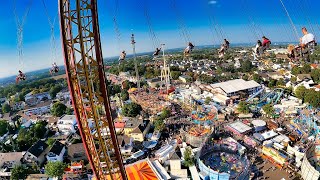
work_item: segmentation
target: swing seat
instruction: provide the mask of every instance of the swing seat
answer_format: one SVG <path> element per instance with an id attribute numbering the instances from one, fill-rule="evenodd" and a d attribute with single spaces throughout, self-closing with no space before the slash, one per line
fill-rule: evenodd
<path id="1" fill-rule="evenodd" d="M 26 79 L 26 75 L 22 74 L 24 75 L 20 75 L 20 73 L 16 78 L 16 83 L 18 83 L 20 81 L 25 81 Z"/>
<path id="2" fill-rule="evenodd" d="M 54 69 L 54 72 L 57 73 L 59 72 L 59 68 L 58 67 Z"/>

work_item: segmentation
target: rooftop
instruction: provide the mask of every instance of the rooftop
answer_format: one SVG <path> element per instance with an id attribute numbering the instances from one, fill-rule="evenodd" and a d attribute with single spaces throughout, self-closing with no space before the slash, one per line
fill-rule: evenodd
<path id="1" fill-rule="evenodd" d="M 50 154 L 50 152 L 55 154 L 56 155 L 60 155 L 61 152 L 64 146 L 63 144 L 58 141 L 56 141 L 52 147 L 49 152 Z"/>
<path id="2" fill-rule="evenodd" d="M 228 125 L 230 127 L 236 130 L 240 133 L 244 133 L 251 130 L 252 128 L 249 126 L 239 121 L 233 123 Z"/>
<path id="3" fill-rule="evenodd" d="M 155 169 L 150 161 L 148 159 L 146 160 L 142 160 L 130 165 L 126 166 L 126 172 L 128 176 L 128 180 L 135 180 L 141 178 L 151 180 L 156 180 L 160 179 L 159 175 L 155 170 Z"/>
<path id="4" fill-rule="evenodd" d="M 71 121 L 76 120 L 76 116 L 74 115 L 65 115 L 58 120 L 68 121 Z"/>
<path id="5" fill-rule="evenodd" d="M 30 110 L 28 109 L 33 109 L 42 107 L 46 106 L 50 106 L 52 102 L 51 100 L 47 100 L 49 101 L 41 102 L 35 106 L 27 106 L 25 107 L 25 111 Z"/>
<path id="6" fill-rule="evenodd" d="M 20 161 L 25 153 L 26 152 L 10 152 L 6 153 L 0 153 L 0 168 L 5 162 L 12 161 L 17 161 L 21 162 Z"/>
<path id="7" fill-rule="evenodd" d="M 135 128 L 139 126 L 139 125 L 144 121 L 137 118 L 131 118 L 126 122 L 125 127 L 126 128 Z"/>
<path id="8" fill-rule="evenodd" d="M 69 146 L 68 147 L 68 155 L 72 157 L 76 154 L 80 154 L 84 153 L 85 155 L 85 150 L 83 144 L 84 143 L 78 143 L 76 144 L 72 144 Z"/>
<path id="9" fill-rule="evenodd" d="M 266 126 L 266 122 L 262 120 L 254 120 L 251 122 L 253 126 L 257 127 Z"/>
<path id="10" fill-rule="evenodd" d="M 48 146 L 44 141 L 40 140 L 38 142 L 28 149 L 28 152 L 32 154 L 37 157 L 39 157 L 41 154 Z"/>
<path id="11" fill-rule="evenodd" d="M 267 131 L 267 132 L 261 134 L 265 140 L 266 140 L 273 137 L 277 136 L 278 134 L 272 130 L 271 131 Z"/>
<path id="12" fill-rule="evenodd" d="M 253 80 L 249 81 L 246 81 L 242 79 L 235 79 L 233 80 L 227 81 L 219 83 L 211 84 L 211 87 L 216 88 L 220 88 L 226 93 L 230 93 L 237 92 L 242 90 L 246 90 L 247 89 L 260 87 L 261 85 Z"/>

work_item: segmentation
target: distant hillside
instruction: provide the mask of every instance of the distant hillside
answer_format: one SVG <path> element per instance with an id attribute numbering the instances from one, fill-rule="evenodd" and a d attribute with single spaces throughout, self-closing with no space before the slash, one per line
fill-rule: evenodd
<path id="1" fill-rule="evenodd" d="M 27 77 L 27 80 L 30 81 L 38 80 L 40 79 L 52 77 L 51 76 L 49 73 L 49 69 L 51 68 L 47 68 L 45 69 L 44 69 L 28 72 L 25 73 Z M 15 80 L 16 76 L 9 76 L 11 77 L 0 78 L 0 87 L 15 83 Z M 56 75 L 60 75 L 65 74 L 65 70 L 64 66 L 59 66 L 60 70 Z M 21 83 L 23 83 L 22 81 Z"/>

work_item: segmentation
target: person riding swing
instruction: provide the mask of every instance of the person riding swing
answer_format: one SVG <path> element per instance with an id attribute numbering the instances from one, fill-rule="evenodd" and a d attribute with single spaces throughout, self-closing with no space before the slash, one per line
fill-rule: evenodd
<path id="1" fill-rule="evenodd" d="M 194 48 L 195 46 L 190 42 L 189 41 L 188 45 L 184 51 L 184 55 L 185 57 L 190 55 L 190 54 Z"/>
<path id="2" fill-rule="evenodd" d="M 299 56 L 309 59 L 309 56 L 311 53 L 312 55 L 314 50 L 317 45 L 315 38 L 313 34 L 309 33 L 305 27 L 302 28 L 303 37 L 300 38 L 300 44 L 297 46 L 292 45 L 294 44 L 290 44 L 288 47 L 288 57 L 292 60 L 296 60 Z"/>
<path id="3" fill-rule="evenodd" d="M 156 48 L 155 53 L 154 51 L 153 56 L 158 56 L 160 54 L 161 48 Z"/>
<path id="4" fill-rule="evenodd" d="M 126 52 L 123 50 L 120 55 L 119 58 L 119 64 L 125 60 L 126 56 Z"/>
<path id="5" fill-rule="evenodd" d="M 59 72 L 59 68 L 55 62 L 52 64 L 52 68 L 50 69 L 50 73 L 51 75 L 55 73 L 58 73 Z"/>
<path id="6" fill-rule="evenodd" d="M 228 49 L 229 49 L 230 45 L 229 41 L 226 39 L 224 39 L 223 45 L 222 43 L 220 49 L 218 53 L 219 54 L 219 58 L 222 58 L 225 54 Z"/>
<path id="7" fill-rule="evenodd" d="M 16 83 L 19 83 L 19 81 L 25 81 L 26 79 L 26 75 L 20 70 L 18 71 L 19 73 L 16 78 Z"/>

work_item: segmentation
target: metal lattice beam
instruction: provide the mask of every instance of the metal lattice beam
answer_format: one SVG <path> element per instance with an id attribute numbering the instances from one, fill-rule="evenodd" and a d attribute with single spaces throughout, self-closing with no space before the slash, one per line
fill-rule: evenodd
<path id="1" fill-rule="evenodd" d="M 95 173 L 97 179 L 126 179 L 126 177 L 111 115 L 109 100 L 107 94 L 103 60 L 102 56 L 98 20 L 97 7 L 96 0 L 59 0 L 60 16 L 61 29 L 66 71 L 74 109 L 81 135 L 91 167 Z"/>

